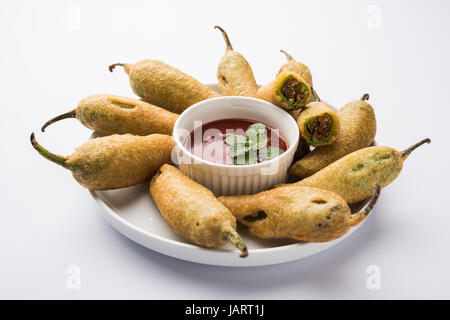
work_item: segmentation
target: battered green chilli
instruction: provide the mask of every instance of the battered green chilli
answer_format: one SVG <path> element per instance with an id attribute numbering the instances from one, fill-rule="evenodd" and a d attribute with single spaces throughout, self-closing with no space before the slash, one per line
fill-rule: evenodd
<path id="1" fill-rule="evenodd" d="M 292 56 L 285 51 L 284 50 L 280 50 L 286 57 L 288 61 L 281 67 L 278 73 L 279 74 L 283 72 L 290 72 L 295 73 L 301 76 L 307 83 L 311 90 L 311 94 L 310 101 L 321 101 L 319 97 L 313 88 L 312 75 L 310 69 L 304 64 L 295 60 Z"/>
<path id="2" fill-rule="evenodd" d="M 357 213 L 352 214 L 349 207 L 342 197 L 332 192 L 316 188 L 292 186 L 274 189 L 262 192 L 255 195 L 245 196 L 218 197 L 220 201 L 229 209 L 236 218 L 238 222 L 245 226 L 250 234 L 258 238 L 271 239 L 293 239 L 310 242 L 324 242 L 333 240 L 342 236 L 352 227 L 364 220 L 374 206 L 379 196 L 380 187 L 376 184 L 372 189 L 372 193 L 376 192 L 365 207 Z"/>
<path id="3" fill-rule="evenodd" d="M 280 69 L 278 73 L 279 74 L 283 72 L 290 72 L 295 73 L 301 76 L 306 82 L 310 87 L 313 87 L 312 79 L 312 75 L 310 69 L 304 64 L 295 60 L 292 56 L 285 51 L 281 50 L 279 51 L 286 55 L 287 61 Z"/>
<path id="4" fill-rule="evenodd" d="M 33 132 L 30 138 L 32 146 L 45 158 L 71 171 L 76 181 L 86 188 L 93 190 L 101 190 L 116 189 L 138 184 L 149 180 L 157 169 L 162 165 L 166 163 L 171 163 L 171 153 L 174 143 L 171 136 L 159 134 L 154 134 L 146 136 L 134 136 L 129 134 L 121 135 L 112 135 L 89 140 L 75 150 L 71 155 L 66 157 L 54 154 L 45 149 L 37 142 Z"/>
<path id="5" fill-rule="evenodd" d="M 290 169 L 290 174 L 294 175 L 301 179 L 309 176 L 320 170 L 333 162 L 354 151 L 370 146 L 375 137 L 376 131 L 376 120 L 374 111 L 371 105 L 365 101 L 370 97 L 366 93 L 361 99 L 348 103 L 338 111 L 337 116 L 340 126 L 340 131 L 335 142 L 329 145 L 317 148 L 292 165 Z"/>
<path id="6" fill-rule="evenodd" d="M 231 213 L 214 195 L 210 190 L 199 184 L 182 173 L 181 171 L 170 165 L 163 165 L 157 174 L 153 178 L 150 185 L 150 192 L 156 204 L 164 218 L 173 231 L 183 238 L 197 245 L 210 248 L 215 248 L 223 245 L 229 242 L 241 251 L 241 257 L 248 257 L 247 247 L 242 239 L 236 230 L 236 220 Z"/>
<path id="7" fill-rule="evenodd" d="M 103 94 L 98 94 L 87 97 L 80 101 L 76 109 L 56 117 L 45 123 L 41 130 L 44 132 L 46 127 L 53 123 L 66 118 L 76 118 L 86 127 L 104 135 L 119 134 L 123 134 L 127 133 L 144 136 L 155 133 L 171 135 L 178 115 L 153 105 L 140 100 L 113 95 Z"/>
<path id="8" fill-rule="evenodd" d="M 158 60 L 145 60 L 132 64 L 117 63 L 109 66 L 109 70 L 112 72 L 116 66 L 120 66 L 124 67 L 125 72 L 129 75 L 131 87 L 135 93 L 137 95 L 147 102 L 177 113 L 181 113 L 190 106 L 198 102 L 209 98 L 218 97 L 219 95 L 192 77 Z"/>
<path id="9" fill-rule="evenodd" d="M 276 76 L 275 80 L 272 82 L 260 87 L 257 93 L 257 97 L 272 103 L 288 111 L 300 108 L 304 106 L 309 102 L 311 95 L 311 89 L 302 77 L 295 73 L 283 72 Z"/>
<path id="10" fill-rule="evenodd" d="M 292 185 L 320 188 L 334 192 L 344 198 L 347 203 L 355 203 L 370 197 L 373 193 L 372 184 L 379 183 L 381 188 L 385 187 L 396 179 L 403 167 L 403 163 L 413 150 L 425 143 L 429 143 L 432 141 L 427 138 L 401 152 L 389 147 L 383 146 L 376 146 L 364 148 L 354 152 L 338 160 L 311 176 L 293 184 Z"/>
<path id="11" fill-rule="evenodd" d="M 218 85 L 223 96 L 243 96 L 256 97 L 258 87 L 255 80 L 252 69 L 243 55 L 233 50 L 227 34 L 220 26 L 214 26 L 221 31 L 226 43 L 226 51 L 219 64 L 217 73 Z"/>
<path id="12" fill-rule="evenodd" d="M 333 144 L 336 141 L 340 131 L 340 123 L 337 116 L 330 106 L 323 102 L 310 102 L 306 107 L 299 115 L 297 121 L 301 136 L 312 146 L 317 147 Z"/>

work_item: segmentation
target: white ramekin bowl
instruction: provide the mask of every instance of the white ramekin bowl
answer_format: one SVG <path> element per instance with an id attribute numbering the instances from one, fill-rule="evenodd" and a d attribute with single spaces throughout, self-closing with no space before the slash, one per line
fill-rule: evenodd
<path id="1" fill-rule="evenodd" d="M 296 121 L 287 112 L 272 104 L 262 100 L 254 98 L 233 96 L 228 96 L 204 100 L 191 106 L 180 115 L 174 126 L 173 136 L 176 144 L 174 161 L 182 172 L 209 189 L 217 195 L 253 194 L 267 189 L 276 184 L 285 182 L 299 141 L 299 131 Z M 204 124 L 217 120 L 233 118 L 247 119 L 263 123 L 279 131 L 287 140 L 288 148 L 283 154 L 269 161 L 251 165 L 224 165 L 206 161 L 196 156 L 186 149 L 184 145 L 187 138 L 194 129 L 194 122 L 200 121 Z"/>

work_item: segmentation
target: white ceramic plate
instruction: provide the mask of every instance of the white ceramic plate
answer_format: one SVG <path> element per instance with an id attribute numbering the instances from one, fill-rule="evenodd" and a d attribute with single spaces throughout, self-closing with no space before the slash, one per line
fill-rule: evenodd
<path id="1" fill-rule="evenodd" d="M 302 243 L 286 240 L 264 240 L 251 237 L 242 232 L 241 233 L 249 249 L 249 256 L 241 259 L 237 250 L 229 244 L 216 249 L 207 249 L 190 244 L 172 231 L 165 222 L 149 193 L 149 183 L 139 185 L 118 190 L 104 191 L 91 191 L 92 196 L 103 206 L 102 215 L 108 223 L 121 233 L 132 240 L 152 250 L 177 258 L 194 262 L 213 265 L 242 267 L 247 266 L 260 266 L 288 262 L 315 254 L 335 245 L 357 230 L 358 226 L 349 230 L 346 235 L 336 240 L 324 243 Z M 212 89 L 217 91 L 217 85 L 207 85 Z"/>

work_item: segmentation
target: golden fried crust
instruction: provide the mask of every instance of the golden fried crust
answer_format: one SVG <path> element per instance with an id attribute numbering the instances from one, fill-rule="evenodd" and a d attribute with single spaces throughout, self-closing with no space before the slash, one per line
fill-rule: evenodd
<path id="1" fill-rule="evenodd" d="M 286 72 L 295 73 L 302 77 L 310 87 L 313 87 L 312 79 L 312 75 L 310 69 L 304 64 L 300 62 L 293 60 L 286 62 L 280 69 L 278 73 L 279 74 L 283 72 Z"/>
<path id="2" fill-rule="evenodd" d="M 373 184 L 378 183 L 382 188 L 394 181 L 399 174 L 403 165 L 403 161 L 399 152 L 389 147 L 381 146 L 375 146 L 358 150 L 336 161 L 309 177 L 295 183 L 294 185 L 322 188 L 336 193 L 343 197 L 347 203 L 353 203 L 364 200 L 373 195 L 374 191 Z"/>
<path id="3" fill-rule="evenodd" d="M 355 222 L 351 217 L 350 209 L 344 200 L 338 194 L 317 188 L 290 186 L 270 190 L 249 196 L 239 196 L 219 197 L 218 199 L 227 206 L 239 222 L 246 226 L 249 233 L 254 236 L 267 239 L 280 239 L 287 238 L 310 242 L 323 242 L 332 240 L 344 235 Z M 256 221 L 251 217 L 265 217 Z"/>
<path id="4" fill-rule="evenodd" d="M 308 89 L 308 96 L 311 97 L 311 88 L 307 85 L 305 80 L 300 76 L 298 74 L 286 72 L 281 72 L 283 73 L 278 74 L 274 80 L 274 81 L 260 87 L 257 92 L 257 98 L 270 102 L 286 110 L 290 111 L 294 110 L 283 100 L 281 93 L 280 95 L 280 90 L 285 81 L 289 78 L 292 77 L 296 78 L 299 82 L 306 84 Z M 309 101 L 309 98 L 306 100 Z"/>
<path id="5" fill-rule="evenodd" d="M 130 83 L 133 91 L 145 101 L 150 103 L 177 113 L 180 113 L 195 103 L 210 98 L 219 96 L 219 95 L 192 77 L 158 60 L 144 60 L 132 65 L 125 65 L 125 70 L 128 74 L 130 78 Z"/>
<path id="6" fill-rule="evenodd" d="M 224 56 L 219 63 L 217 75 L 219 88 L 223 96 L 243 96 L 256 97 L 258 88 L 251 67 L 245 58 L 238 52 L 227 50 Z"/>
<path id="7" fill-rule="evenodd" d="M 75 150 L 68 160 L 67 165 L 72 172 L 74 177 L 80 184 L 89 189 L 94 190 L 102 190 L 123 188 L 150 180 L 154 172 L 164 163 L 171 163 L 171 152 L 174 145 L 172 137 L 167 135 L 155 134 L 144 136 L 134 136 L 130 134 L 123 135 L 113 135 L 89 140 Z"/>
<path id="8" fill-rule="evenodd" d="M 160 173 L 152 179 L 150 186 L 150 192 L 162 215 L 172 230 L 185 239 L 203 247 L 218 247 L 226 243 L 224 237 L 223 230 L 229 227 L 236 229 L 236 221 L 232 214 L 221 202 L 217 200 L 213 193 L 209 190 L 183 174 L 181 171 L 170 165 L 163 165 L 160 169 Z"/>
<path id="9" fill-rule="evenodd" d="M 339 110 L 338 115 L 340 126 L 340 132 L 336 140 L 333 144 L 315 149 L 310 153 L 292 165 L 290 173 L 301 179 L 311 175 L 335 161 L 352 152 L 369 146 L 375 138 L 376 130 L 376 120 L 374 111 L 370 104 L 364 101 L 358 100 L 347 104 Z"/>
<path id="10" fill-rule="evenodd" d="M 87 127 L 97 132 L 104 134 L 123 134 L 128 133 L 143 136 L 156 133 L 171 135 L 177 117 L 179 115 L 140 100 L 113 95 L 103 94 L 99 94 L 90 96 L 80 101 L 76 110 L 76 117 Z"/>
<path id="11" fill-rule="evenodd" d="M 332 144 L 336 141 L 340 131 L 340 124 L 339 119 L 335 113 L 329 105 L 323 102 L 310 102 L 306 107 L 299 115 L 297 119 L 297 123 L 299 127 L 300 133 L 311 145 L 316 147 L 328 145 Z M 332 120 L 332 124 L 330 134 L 327 140 L 322 141 L 314 143 L 310 140 L 310 136 L 307 132 L 305 124 L 310 118 L 318 117 L 323 115 L 328 114 Z"/>

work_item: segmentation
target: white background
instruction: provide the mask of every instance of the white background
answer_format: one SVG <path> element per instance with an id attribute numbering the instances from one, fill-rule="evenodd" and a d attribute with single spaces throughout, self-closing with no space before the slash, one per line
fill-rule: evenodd
<path id="1" fill-rule="evenodd" d="M 242 299 L 397 298 L 450 298 L 450 245 L 449 170 L 450 6 L 450 1 L 123 1 L 1 1 L 0 8 L 1 171 L 0 270 L 0 298 L 64 298 Z M 306 259 L 280 265 L 244 269 L 206 266 L 182 261 L 150 251 L 123 237 L 99 217 L 101 207 L 72 178 L 70 173 L 40 157 L 30 146 L 29 136 L 49 118 L 74 108 L 81 98 L 94 93 L 110 93 L 133 96 L 126 75 L 119 69 L 111 75 L 106 67 L 113 62 L 133 62 L 147 58 L 157 58 L 179 68 L 206 83 L 214 82 L 217 65 L 225 47 L 221 34 L 212 27 L 217 24 L 226 29 L 234 47 L 250 61 L 259 84 L 270 81 L 285 59 L 278 51 L 283 48 L 311 68 L 316 89 L 322 97 L 339 107 L 368 91 L 378 119 L 377 143 L 402 149 L 423 138 L 430 137 L 433 141 L 410 156 L 398 180 L 383 190 L 380 201 L 369 221 L 350 237 L 333 248 Z M 36 135 L 40 142 L 54 152 L 68 155 L 91 134 L 75 120 L 67 120 L 49 128 L 48 133 Z M 381 290 L 368 290 L 366 268 L 375 264 L 381 269 Z M 68 265 L 78 265 L 81 271 L 81 290 L 66 289 Z"/>

